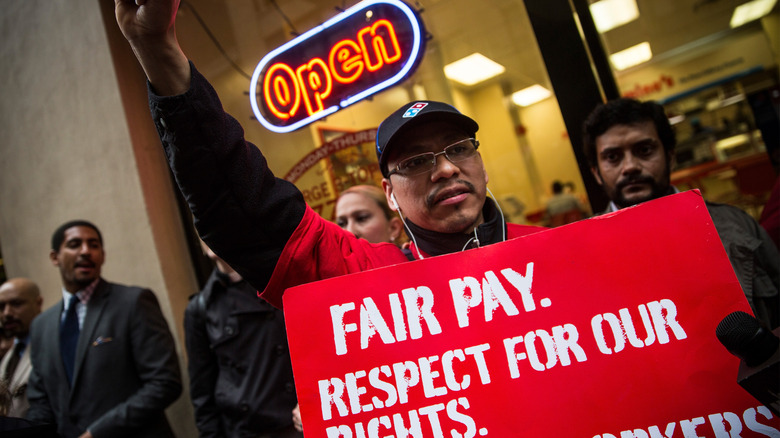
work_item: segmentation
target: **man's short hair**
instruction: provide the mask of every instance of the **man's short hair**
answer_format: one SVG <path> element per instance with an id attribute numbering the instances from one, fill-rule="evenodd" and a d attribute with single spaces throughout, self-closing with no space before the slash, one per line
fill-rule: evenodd
<path id="1" fill-rule="evenodd" d="M 73 227 L 80 226 L 85 226 L 93 229 L 97 234 L 99 240 L 102 246 L 103 244 L 102 236 L 99 229 L 91 222 L 84 220 L 72 220 L 61 225 L 55 230 L 52 236 L 51 243 L 53 251 L 58 252 L 65 238 L 65 231 Z"/>
<path id="2" fill-rule="evenodd" d="M 635 99 L 627 98 L 619 98 L 605 103 L 600 104 L 592 111 L 583 124 L 583 146 L 584 152 L 590 166 L 596 167 L 598 163 L 596 153 L 596 139 L 612 127 L 616 125 L 629 125 L 649 121 L 654 123 L 658 136 L 662 143 L 667 156 L 671 156 L 676 144 L 675 134 L 662 106 L 654 101 L 641 102 Z"/>

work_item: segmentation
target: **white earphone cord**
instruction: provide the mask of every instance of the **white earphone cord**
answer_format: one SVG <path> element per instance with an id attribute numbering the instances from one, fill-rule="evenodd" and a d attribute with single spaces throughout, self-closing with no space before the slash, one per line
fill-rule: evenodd
<path id="1" fill-rule="evenodd" d="M 414 235 L 411 230 L 408 226 L 399 206 L 398 205 L 393 196 L 393 200 L 395 203 L 395 207 L 397 208 L 397 212 L 400 217 L 405 228 L 410 237 L 414 244 L 414 247 L 420 260 L 424 260 L 424 257 L 420 251 L 419 246 Z"/>
<path id="2" fill-rule="evenodd" d="M 407 225 L 406 221 L 402 213 L 401 209 L 396 200 L 394 194 L 391 194 L 391 199 L 397 210 L 398 215 L 399 215 L 406 230 L 414 244 L 415 249 L 420 260 L 425 258 L 421 253 L 415 237 L 411 230 Z M 506 224 L 502 210 L 498 202 L 490 189 L 486 187 L 487 190 L 493 200 L 499 212 L 502 223 L 502 241 L 506 241 Z M 478 248 L 481 245 L 477 233 L 476 226 L 473 232 L 475 237 L 467 242 L 461 251 L 465 250 L 468 244 L 475 240 Z"/>

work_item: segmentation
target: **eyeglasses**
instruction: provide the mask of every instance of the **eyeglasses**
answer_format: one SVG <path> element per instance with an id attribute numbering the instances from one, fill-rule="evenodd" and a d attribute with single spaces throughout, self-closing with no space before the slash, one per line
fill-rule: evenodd
<path id="1" fill-rule="evenodd" d="M 404 176 L 412 176 L 422 174 L 433 170 L 436 165 L 436 157 L 443 154 L 450 162 L 454 163 L 462 161 L 475 156 L 479 145 L 479 142 L 473 138 L 467 138 L 445 147 L 442 151 L 437 153 L 429 152 L 424 153 L 407 158 L 398 163 L 395 168 L 388 172 L 387 178 L 394 174 L 398 174 Z"/>

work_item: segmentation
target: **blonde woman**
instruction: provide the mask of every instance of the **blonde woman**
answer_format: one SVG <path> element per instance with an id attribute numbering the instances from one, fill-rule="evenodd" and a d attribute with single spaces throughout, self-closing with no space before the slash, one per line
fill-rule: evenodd
<path id="1" fill-rule="evenodd" d="M 400 246 L 403 242 L 404 237 L 402 220 L 388 207 L 384 192 L 379 187 L 368 185 L 357 185 L 344 190 L 338 197 L 335 208 L 336 224 L 360 238 L 364 238 L 371 243 L 391 242 Z"/>

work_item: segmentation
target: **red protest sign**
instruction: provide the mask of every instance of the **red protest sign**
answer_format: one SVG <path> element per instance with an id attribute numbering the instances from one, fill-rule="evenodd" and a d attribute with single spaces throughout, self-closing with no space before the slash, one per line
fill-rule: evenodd
<path id="1" fill-rule="evenodd" d="M 750 311 L 702 199 L 697 192 L 686 192 L 603 216 L 480 249 L 403 264 L 291 288 L 284 296 L 285 315 L 299 401 L 307 438 L 531 436 L 536 437 L 659 437 L 780 436 L 778 419 L 735 383 L 739 361 L 716 340 L 715 328 L 723 317 L 735 310 Z"/>

